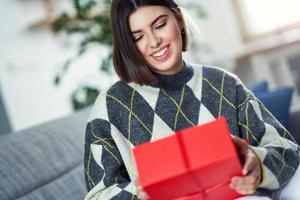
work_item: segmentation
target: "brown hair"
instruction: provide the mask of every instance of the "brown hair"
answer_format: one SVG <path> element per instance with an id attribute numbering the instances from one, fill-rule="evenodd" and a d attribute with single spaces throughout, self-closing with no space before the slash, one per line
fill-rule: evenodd
<path id="1" fill-rule="evenodd" d="M 138 8 L 142 6 L 152 5 L 159 6 L 164 6 L 170 9 L 175 16 L 183 25 L 183 29 L 181 33 L 182 39 L 182 51 L 186 51 L 188 44 L 188 38 L 186 25 L 181 11 L 177 4 L 176 4 L 174 0 L 113 0 L 111 7 L 111 21 L 113 44 L 113 62 L 115 70 L 120 79 L 126 83 L 133 82 L 137 83 L 141 85 L 150 85 L 155 84 L 156 80 L 146 62 L 135 46 L 134 39 L 131 33 L 128 20 L 130 14 L 134 12 Z"/>

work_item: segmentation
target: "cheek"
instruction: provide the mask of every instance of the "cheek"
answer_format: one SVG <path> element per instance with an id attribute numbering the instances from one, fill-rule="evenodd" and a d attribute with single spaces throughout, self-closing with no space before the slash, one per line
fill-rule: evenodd
<path id="1" fill-rule="evenodd" d="M 174 24 L 172 24 L 168 30 L 167 29 L 166 35 L 169 40 L 174 40 L 172 41 L 176 40 L 174 41 L 178 40 L 181 40 L 181 36 L 179 28 Z"/>
<path id="2" fill-rule="evenodd" d="M 145 43 L 141 41 L 141 42 L 136 43 L 136 47 L 140 54 L 144 56 L 146 55 L 146 44 Z"/>

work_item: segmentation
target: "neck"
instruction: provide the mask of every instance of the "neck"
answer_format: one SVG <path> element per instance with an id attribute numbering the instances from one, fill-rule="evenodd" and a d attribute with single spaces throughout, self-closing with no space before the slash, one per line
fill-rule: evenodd
<path id="1" fill-rule="evenodd" d="M 162 71 L 158 72 L 158 71 L 153 70 L 156 74 L 167 75 L 173 75 L 181 71 L 182 68 L 184 64 L 183 60 L 182 59 L 179 63 L 178 61 L 178 64 L 175 64 L 177 65 L 171 68 L 174 70 L 166 72 Z"/>
<path id="2" fill-rule="evenodd" d="M 177 72 L 170 74 L 165 74 L 154 72 L 152 72 L 155 77 L 157 81 L 153 86 L 154 87 L 162 88 L 167 89 L 176 89 L 180 88 L 185 84 L 192 78 L 193 74 L 193 70 L 191 66 L 189 66 L 184 62 L 181 63 L 183 64 L 179 67 Z"/>

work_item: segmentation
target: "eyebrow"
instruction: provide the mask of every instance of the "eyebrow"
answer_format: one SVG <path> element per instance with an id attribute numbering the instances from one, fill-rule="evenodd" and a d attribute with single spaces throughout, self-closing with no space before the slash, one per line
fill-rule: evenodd
<path id="1" fill-rule="evenodd" d="M 152 26 L 160 19 L 164 17 L 165 17 L 169 16 L 167 14 L 163 14 L 159 16 L 152 22 L 151 22 L 150 26 Z M 141 32 L 141 30 L 137 30 L 130 33 L 132 33 L 133 34 Z"/>

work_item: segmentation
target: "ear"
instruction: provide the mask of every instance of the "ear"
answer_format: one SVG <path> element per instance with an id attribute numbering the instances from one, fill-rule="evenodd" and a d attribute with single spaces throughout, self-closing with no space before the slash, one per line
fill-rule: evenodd
<path id="1" fill-rule="evenodd" d="M 184 30 L 182 29 L 184 28 L 182 20 L 177 19 L 177 20 L 179 27 L 180 30 Z"/>
<path id="2" fill-rule="evenodd" d="M 178 26 L 180 31 L 182 32 L 184 29 L 184 27 L 182 21 L 181 21 L 177 19 Z"/>

